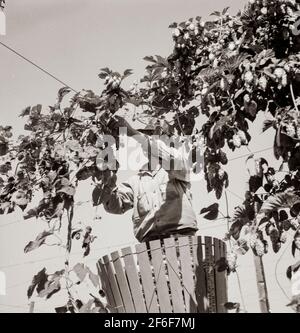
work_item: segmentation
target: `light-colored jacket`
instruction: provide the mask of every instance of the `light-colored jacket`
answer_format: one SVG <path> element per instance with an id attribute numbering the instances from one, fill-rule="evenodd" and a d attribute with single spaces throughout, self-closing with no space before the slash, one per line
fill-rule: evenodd
<path id="1" fill-rule="evenodd" d="M 136 175 L 113 189 L 106 188 L 103 197 L 103 204 L 106 211 L 115 214 L 121 214 L 130 209 L 134 209 L 132 218 L 135 236 L 139 242 L 146 241 L 165 234 L 175 234 L 181 231 L 197 231 L 197 224 L 196 215 L 192 206 L 192 199 L 190 177 L 189 178 L 190 170 L 185 154 L 167 146 L 161 141 L 156 140 L 151 143 L 151 153 L 161 157 L 161 162 L 153 171 L 142 170 Z M 162 165 L 172 158 L 180 170 L 165 170 Z"/>

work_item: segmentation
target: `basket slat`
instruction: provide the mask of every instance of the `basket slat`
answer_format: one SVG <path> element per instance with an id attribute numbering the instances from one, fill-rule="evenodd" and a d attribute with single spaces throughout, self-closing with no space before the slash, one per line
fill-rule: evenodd
<path id="1" fill-rule="evenodd" d="M 98 261 L 97 265 L 103 289 L 107 297 L 108 307 L 111 312 L 144 313 L 185 313 L 226 312 L 224 305 L 228 300 L 227 283 L 227 272 L 218 272 L 216 262 L 221 258 L 226 256 L 226 245 L 223 241 L 209 237 L 189 237 L 169 238 L 136 245 L 134 253 L 131 246 L 114 252 L 109 256 L 107 255 Z"/>
<path id="2" fill-rule="evenodd" d="M 181 284 L 181 280 L 179 268 L 179 261 L 177 257 L 174 238 L 165 238 L 164 241 L 167 261 L 168 275 L 169 277 L 173 309 L 174 313 L 185 313 L 185 308 L 183 296 L 183 290 Z"/>
<path id="3" fill-rule="evenodd" d="M 225 304 L 228 300 L 228 292 L 227 277 L 227 273 L 225 270 L 224 275 L 224 277 L 221 284 L 222 299 Z M 226 245 L 224 242 L 220 241 L 220 256 L 226 258 L 227 256 L 226 249 Z M 224 308 L 224 313 L 227 313 L 227 311 L 225 307 Z"/>
<path id="4" fill-rule="evenodd" d="M 218 268 L 216 266 L 215 271 L 215 280 L 216 290 L 217 308 L 217 312 L 220 313 L 224 313 L 224 305 L 225 301 L 223 298 L 223 290 L 224 272 L 218 272 Z M 221 258 L 221 249 L 220 245 L 221 245 L 220 241 L 218 239 L 214 239 L 214 247 L 215 259 L 218 260 Z"/>
<path id="5" fill-rule="evenodd" d="M 137 269 L 132 252 L 132 249 L 129 247 L 122 249 L 122 253 L 124 260 L 126 273 L 131 291 L 132 296 L 135 307 L 135 311 L 139 313 L 147 313 L 146 307 L 145 305 L 143 293 L 141 288 L 140 279 L 138 275 Z"/>
<path id="6" fill-rule="evenodd" d="M 109 281 L 107 278 L 107 275 L 108 277 L 103 261 L 102 263 L 102 259 L 101 258 L 98 262 L 97 266 L 98 270 L 102 285 L 102 289 L 105 290 L 105 293 L 108 301 L 109 307 L 112 312 L 117 312 L 115 300 L 113 295 Z"/>
<path id="7" fill-rule="evenodd" d="M 158 313 L 159 309 L 157 297 L 154 284 L 152 272 L 148 254 L 148 250 L 146 245 L 147 244 L 144 243 L 136 245 L 136 250 L 138 259 L 138 263 L 144 290 L 147 310 L 150 313 Z"/>
<path id="8" fill-rule="evenodd" d="M 165 266 L 162 250 L 161 244 L 160 240 L 150 241 L 151 256 L 152 258 L 152 263 L 154 271 L 156 285 L 161 314 L 162 313 L 168 313 L 172 312 L 172 307 L 171 307 L 169 291 L 166 279 Z"/>
<path id="9" fill-rule="evenodd" d="M 194 283 L 192 264 L 190 246 L 190 241 L 189 237 L 179 237 L 178 240 L 180 257 L 182 277 L 183 287 L 184 291 L 185 299 L 186 312 L 193 313 L 197 311 L 196 298 L 195 296 Z"/>
<path id="10" fill-rule="evenodd" d="M 123 302 L 125 309 L 126 312 L 129 313 L 135 312 L 130 290 L 128 285 L 127 280 L 121 260 L 118 251 L 111 253 L 111 256 L 114 267 L 115 268 L 116 276 L 121 294 L 122 296 Z"/>
<path id="11" fill-rule="evenodd" d="M 210 313 L 216 313 L 217 311 L 216 305 L 215 284 L 214 263 L 213 249 L 212 246 L 213 246 L 212 239 L 211 237 L 205 237 L 205 254 L 206 270 L 207 290 L 208 292 L 209 310 Z"/>
<path id="12" fill-rule="evenodd" d="M 125 311 L 122 299 L 117 282 L 115 277 L 115 273 L 111 264 L 110 260 L 108 256 L 104 256 L 103 259 L 109 281 L 111 288 L 115 301 L 115 307 L 116 311 L 120 313 L 124 313 Z"/>
<path id="13" fill-rule="evenodd" d="M 198 306 L 198 312 L 203 313 L 208 312 L 207 299 L 206 276 L 204 265 L 203 245 L 202 244 L 203 241 L 201 236 L 198 237 L 194 237 L 192 238 L 193 244 L 193 254 L 195 269 L 195 277 L 196 279 L 195 283 L 196 295 L 196 299 Z"/>

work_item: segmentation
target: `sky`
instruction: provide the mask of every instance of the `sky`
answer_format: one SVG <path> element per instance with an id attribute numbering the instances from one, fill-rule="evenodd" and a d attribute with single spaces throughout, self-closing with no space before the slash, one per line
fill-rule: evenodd
<path id="1" fill-rule="evenodd" d="M 101 67 L 109 67 L 120 72 L 128 68 L 134 69 L 134 74 L 128 81 L 133 81 L 143 76 L 145 67 L 144 56 L 158 54 L 166 57 L 172 50 L 172 38 L 168 25 L 175 21 L 180 22 L 191 17 L 201 16 L 206 20 L 211 12 L 229 6 L 232 15 L 242 8 L 245 1 L 233 0 L 208 1 L 204 0 L 83 0 L 8 0 L 6 10 L 7 36 L 0 36 L 0 40 L 49 71 L 76 90 L 89 89 L 99 92 L 101 88 L 101 83 L 97 76 Z M 48 271 L 60 269 L 63 264 L 63 254 L 62 250 L 46 246 L 28 254 L 23 253 L 24 246 L 46 227 L 42 222 L 33 220 L 23 222 L 19 212 L 8 216 L 0 216 L 0 270 L 5 273 L 7 281 L 7 296 L 0 296 L 0 312 L 28 312 L 28 302 L 26 296 L 26 290 L 34 274 L 47 265 Z M 12 125 L 16 133 L 22 133 L 23 120 L 17 116 L 24 107 L 37 104 L 52 105 L 55 101 L 60 84 L 7 50 L 0 45 L 0 73 L 1 77 L 0 92 L 1 125 Z M 96 211 L 89 203 L 76 210 L 76 222 L 92 226 L 94 234 L 98 237 L 92 246 L 92 253 L 86 262 L 94 266 L 96 260 L 110 252 L 136 242 L 133 235 L 130 211 L 122 216 L 109 215 L 100 208 Z M 279 255 L 268 254 L 264 260 L 272 312 L 290 312 L 286 306 L 290 291 L 289 283 L 285 276 L 285 270 L 292 260 L 288 243 Z M 250 252 L 240 260 L 238 270 L 241 289 L 236 275 L 229 277 L 229 300 L 240 302 L 247 312 L 259 312 L 253 257 Z M 229 211 L 240 204 L 246 187 L 247 173 L 245 168 L 244 159 L 234 159 L 249 152 L 242 147 L 238 152 L 230 153 L 229 158 L 233 159 L 226 167 L 230 177 Z M 253 152 L 273 146 L 273 132 L 261 134 L 261 123 L 265 115 L 261 114 L 255 123 L 252 132 L 253 140 L 249 147 Z M 204 221 L 199 214 L 198 218 L 199 235 L 222 238 L 227 230 L 225 221 Z M 193 182 L 194 206 L 198 213 L 200 209 L 216 201 L 213 194 L 207 194 L 205 182 Z M 55 297 L 47 303 L 40 300 L 36 301 L 36 311 L 41 312 L 53 311 L 53 306 L 62 305 L 63 299 Z M 82 201 L 89 200 L 92 187 L 88 184 L 81 187 L 77 194 L 77 199 Z M 74 244 L 73 264 L 81 260 L 79 244 Z M 271 149 L 257 156 L 263 156 L 276 165 Z M 118 182 L 123 181 L 132 174 L 128 170 L 118 174 Z M 220 210 L 226 211 L 225 201 L 223 197 L 220 201 Z M 95 214 L 101 216 L 101 220 L 94 220 Z M 284 296 L 283 289 L 288 297 Z"/>

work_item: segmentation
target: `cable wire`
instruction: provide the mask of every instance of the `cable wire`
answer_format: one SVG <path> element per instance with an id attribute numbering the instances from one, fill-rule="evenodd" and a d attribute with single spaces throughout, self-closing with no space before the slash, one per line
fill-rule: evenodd
<path id="1" fill-rule="evenodd" d="M 70 86 L 60 79 L 52 74 L 47 70 L 36 64 L 36 63 L 24 56 L 20 53 L 11 47 L 7 45 L 0 41 L 0 44 L 7 49 L 15 54 L 41 71 L 52 78 L 66 87 L 72 90 L 73 92 L 78 93 L 78 91 Z"/>
<path id="2" fill-rule="evenodd" d="M 284 289 L 279 281 L 278 274 L 278 267 L 281 260 L 285 254 L 287 250 L 292 242 L 291 240 L 284 250 L 278 259 L 277 259 L 274 271 L 275 275 L 276 282 L 278 286 L 282 292 L 288 300 L 289 302 L 290 300 L 290 298 Z"/>
<path id="3" fill-rule="evenodd" d="M 231 190 L 228 189 L 226 190 L 237 198 L 243 201 L 244 201 L 246 200 Z"/>
<path id="4" fill-rule="evenodd" d="M 11 304 L 0 303 L 0 306 L 5 307 L 18 309 L 27 310 L 22 312 L 24 313 L 29 311 L 29 304 L 27 308 L 25 305 L 21 305 Z M 40 307 L 38 308 L 35 307 L 35 310 L 39 311 L 37 312 L 47 313 L 50 311 L 42 310 Z"/>
<path id="5" fill-rule="evenodd" d="M 15 224 L 20 223 L 26 221 L 25 219 L 24 221 L 24 217 L 23 219 L 19 219 L 5 224 L 0 224 L 0 228 L 1 228 Z M 91 200 L 86 200 L 88 201 L 79 202 L 75 204 L 76 208 L 74 209 L 76 210 L 83 205 L 89 203 L 93 201 Z M 62 217 L 65 218 L 67 217 Z"/>
<path id="6" fill-rule="evenodd" d="M 272 148 L 274 147 L 270 147 L 268 148 L 267 148 L 260 150 L 252 152 L 251 154 L 254 154 L 264 152 L 270 150 L 274 149 Z M 237 157 L 230 159 L 227 161 L 229 162 L 249 156 L 249 152 L 248 154 L 241 155 Z"/>
<path id="7" fill-rule="evenodd" d="M 55 256 L 37 260 L 29 261 L 21 263 L 14 264 L 3 266 L 0 267 L 0 269 L 7 269 L 21 266 L 38 263 L 46 261 L 52 261 L 50 260 L 65 258 L 65 255 L 60 255 L 62 256 Z M 93 249 L 94 251 L 107 250 L 114 248 L 136 244 L 132 242 L 127 242 L 129 243 L 118 244 L 111 246 L 102 247 Z M 82 251 L 78 252 L 71 253 L 71 256 L 74 256 L 82 254 Z M 87 258 L 90 260 L 94 260 L 94 258 Z"/>

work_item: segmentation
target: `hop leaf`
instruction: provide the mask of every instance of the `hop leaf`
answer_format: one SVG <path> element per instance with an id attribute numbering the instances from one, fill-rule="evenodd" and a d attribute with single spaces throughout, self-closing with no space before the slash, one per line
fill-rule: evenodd
<path id="1" fill-rule="evenodd" d="M 223 257 L 219 259 L 216 263 L 217 271 L 220 272 L 226 271 L 228 267 L 228 265 L 227 261 L 225 257 Z"/>
<path id="2" fill-rule="evenodd" d="M 68 195 L 69 196 L 73 197 L 75 195 L 76 191 L 75 187 L 71 186 L 66 186 L 61 189 L 56 192 L 59 193 L 63 193 Z"/>
<path id="3" fill-rule="evenodd" d="M 44 268 L 34 276 L 32 282 L 27 291 L 27 295 L 30 299 L 33 294 L 35 289 L 36 289 L 38 293 L 42 290 L 43 290 L 46 283 L 48 279 L 48 275 L 46 273 L 46 268 Z"/>
<path id="4" fill-rule="evenodd" d="M 240 303 L 239 303 L 228 302 L 224 304 L 225 309 L 228 310 L 239 310 L 240 308 Z"/>
<path id="5" fill-rule="evenodd" d="M 97 206 L 101 204 L 102 202 L 103 187 L 102 184 L 98 184 L 94 189 L 92 193 L 92 196 L 93 206 Z"/>
<path id="6" fill-rule="evenodd" d="M 36 237 L 35 241 L 30 241 L 26 246 L 24 249 L 24 252 L 27 253 L 34 250 L 38 248 L 45 243 L 46 238 L 51 235 L 53 235 L 53 232 L 51 231 L 45 231 L 41 233 Z"/>
<path id="7" fill-rule="evenodd" d="M 47 299 L 51 298 L 52 296 L 61 290 L 61 286 L 60 281 L 62 276 L 65 272 L 65 270 L 61 270 L 56 272 L 50 276 L 48 276 L 48 280 L 45 284 L 44 289 L 38 293 L 38 296 L 42 298 L 44 297 Z"/>
<path id="8" fill-rule="evenodd" d="M 4 137 L 0 137 L 0 156 L 4 156 L 8 153 L 9 149 L 8 143 L 6 139 Z"/>
<path id="9" fill-rule="evenodd" d="M 269 214 L 275 210 L 279 208 L 288 208 L 292 202 L 296 202 L 299 201 L 300 203 L 300 197 L 299 197 L 292 191 L 289 191 L 285 192 L 279 193 L 273 196 L 268 197 L 264 202 L 260 210 L 260 213 Z"/>
<path id="10" fill-rule="evenodd" d="M 25 108 L 21 111 L 21 112 L 19 116 L 22 117 L 24 117 L 30 115 L 30 113 L 31 107 L 29 106 Z"/>
<path id="11" fill-rule="evenodd" d="M 200 212 L 200 214 L 208 213 L 205 216 L 204 214 L 204 218 L 209 220 L 213 220 L 217 219 L 219 212 L 219 204 L 217 203 L 215 203 L 207 207 L 202 209 Z"/>
<path id="12" fill-rule="evenodd" d="M 126 69 L 123 74 L 123 79 L 127 78 L 128 76 L 132 75 L 133 71 L 132 69 Z"/>
<path id="13" fill-rule="evenodd" d="M 256 115 L 257 111 L 257 103 L 253 100 L 249 102 L 244 104 L 245 110 L 253 119 Z"/>
<path id="14" fill-rule="evenodd" d="M 80 238 L 82 230 L 83 231 L 82 229 L 78 229 L 74 231 L 73 231 L 71 235 L 72 240 L 73 239 L 76 238 L 78 241 Z"/>
<path id="15" fill-rule="evenodd" d="M 230 228 L 229 232 L 232 237 L 236 240 L 238 240 L 238 239 L 240 235 L 240 233 L 244 225 L 245 224 L 241 221 L 237 221 L 233 223 Z"/>
<path id="16" fill-rule="evenodd" d="M 170 23 L 169 28 L 173 28 L 172 29 L 177 27 L 177 23 L 175 22 L 171 24 Z"/>
<path id="17" fill-rule="evenodd" d="M 81 283 L 83 281 L 88 273 L 88 268 L 83 264 L 81 263 L 76 264 L 73 268 L 73 270 L 79 279 Z"/>
<path id="18" fill-rule="evenodd" d="M 300 295 L 295 295 L 297 296 L 293 296 L 291 301 L 289 301 L 291 302 L 287 304 L 287 306 L 292 307 L 296 306 L 298 308 L 300 304 Z"/>

